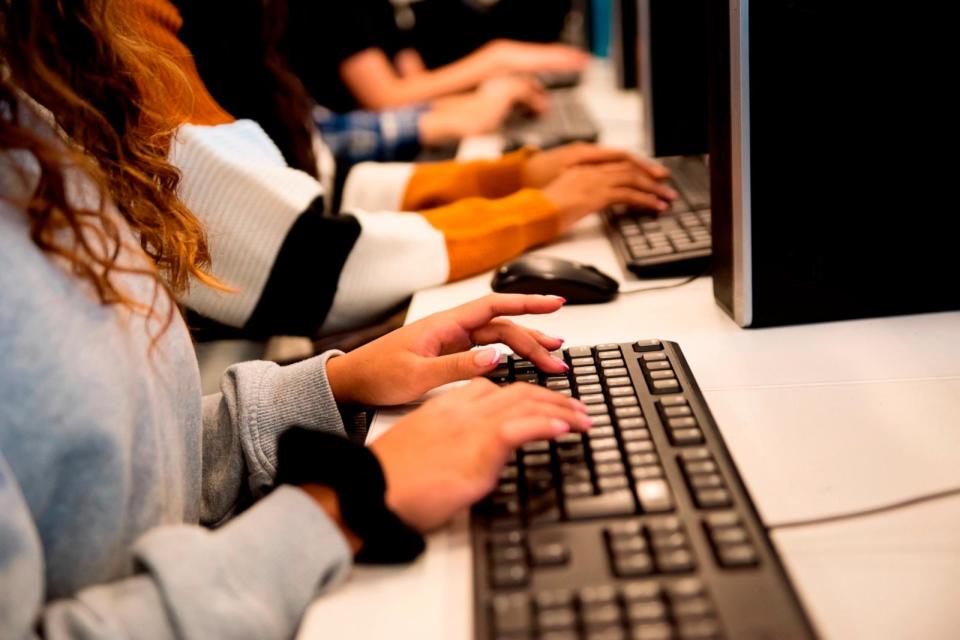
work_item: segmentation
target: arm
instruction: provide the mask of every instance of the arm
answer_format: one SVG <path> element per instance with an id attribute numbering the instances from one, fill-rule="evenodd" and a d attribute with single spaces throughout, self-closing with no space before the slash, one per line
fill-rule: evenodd
<path id="1" fill-rule="evenodd" d="M 41 637 L 97 639 L 101 638 L 200 639 L 223 637 L 254 640 L 292 637 L 310 600 L 343 577 L 350 565 L 351 551 L 335 520 L 336 512 L 329 517 L 306 492 L 290 487 L 282 487 L 234 520 L 215 531 L 184 525 L 155 528 L 137 540 L 132 552 L 142 572 L 123 579 L 81 588 L 77 592 L 44 602 L 46 572 L 41 536 L 15 476 L 0 454 L 0 507 L 5 515 L 0 521 L 0 606 L 0 637 L 18 640 Z"/>

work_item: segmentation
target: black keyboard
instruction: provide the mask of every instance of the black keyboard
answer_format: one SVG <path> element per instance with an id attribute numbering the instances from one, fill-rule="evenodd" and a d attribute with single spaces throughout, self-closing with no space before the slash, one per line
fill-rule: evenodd
<path id="1" fill-rule="evenodd" d="M 551 92 L 551 109 L 539 117 L 517 116 L 509 118 L 503 129 L 504 151 L 512 151 L 525 146 L 547 149 L 578 141 L 595 142 L 599 139 L 599 130 L 594 120 L 577 96 L 575 90 L 559 90 Z"/>
<path id="2" fill-rule="evenodd" d="M 643 211 L 614 209 L 604 216 L 615 249 L 623 265 L 636 275 L 644 277 L 660 277 L 699 274 L 707 269 L 712 252 L 709 174 L 708 168 L 701 157 L 659 158 L 672 172 L 671 184 L 680 195 L 669 210 L 659 214 Z"/>
<path id="3" fill-rule="evenodd" d="M 808 638 L 814 635 L 752 504 L 678 345 L 649 339 L 635 343 L 570 348 L 562 353 L 572 370 L 568 375 L 543 374 L 528 361 L 509 356 L 490 377 L 498 383 L 528 381 L 580 399 L 588 406 L 594 425 L 587 434 L 569 433 L 550 441 L 531 442 L 517 451 L 502 472 L 495 491 L 475 507 L 471 520 L 475 586 L 475 624 L 477 640 L 654 640 L 679 639 Z"/>

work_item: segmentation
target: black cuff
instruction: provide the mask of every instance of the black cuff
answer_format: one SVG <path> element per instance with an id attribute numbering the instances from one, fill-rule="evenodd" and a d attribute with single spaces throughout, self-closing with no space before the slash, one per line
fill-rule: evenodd
<path id="1" fill-rule="evenodd" d="M 379 461 L 371 451 L 340 436 L 293 427 L 280 436 L 278 447 L 278 468 L 276 483 L 293 485 L 316 484 L 328 486 L 337 494 L 341 516 L 347 527 L 363 541 L 363 547 L 354 560 L 362 564 L 397 564 L 409 562 L 418 557 L 425 547 L 424 539 L 418 532 L 406 524 L 385 505 L 386 482 Z"/>

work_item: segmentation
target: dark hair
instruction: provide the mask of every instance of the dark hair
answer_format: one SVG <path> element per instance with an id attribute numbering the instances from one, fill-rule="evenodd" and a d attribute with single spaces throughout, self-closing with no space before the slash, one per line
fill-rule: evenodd
<path id="1" fill-rule="evenodd" d="M 251 119 L 259 123 L 279 148 L 289 164 L 317 178 L 318 173 L 311 135 L 311 99 L 298 78 L 291 71 L 279 48 L 287 16 L 286 0 L 174 0 L 184 21 L 179 37 L 192 53 L 202 80 L 215 100 L 234 117 Z M 225 16 L 229 16 L 229 27 L 224 25 Z"/>

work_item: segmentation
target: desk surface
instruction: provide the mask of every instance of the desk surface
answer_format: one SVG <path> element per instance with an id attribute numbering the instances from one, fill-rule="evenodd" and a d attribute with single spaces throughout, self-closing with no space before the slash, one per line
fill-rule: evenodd
<path id="1" fill-rule="evenodd" d="M 767 526 L 866 508 L 960 485 L 960 313 L 944 313 L 756 330 L 741 330 L 714 304 L 709 277 L 678 288 L 622 295 L 611 305 L 567 307 L 554 315 L 525 321 L 574 345 L 658 337 L 679 342 L 759 510 Z M 825 638 L 956 638 L 960 609 L 960 499 L 949 499 L 844 523 L 775 531 L 771 535 L 817 629 Z M 301 638 L 416 638 L 420 640 L 467 640 L 472 637 L 471 562 L 464 516 L 429 538 L 428 553 L 413 566 L 399 569 L 357 569 L 345 586 L 317 601 L 308 612 Z M 650 285 L 626 280 L 596 218 L 585 219 L 561 242 L 538 251 L 593 263 L 623 279 L 626 290 Z M 490 292 L 488 274 L 416 294 L 411 306 L 409 321 Z M 612 92 L 599 81 L 583 92 L 596 114 L 604 114 L 604 132 L 629 141 L 621 131 L 640 131 L 626 109 L 636 96 Z M 375 430 L 387 428 L 397 413 L 379 415 Z"/>

